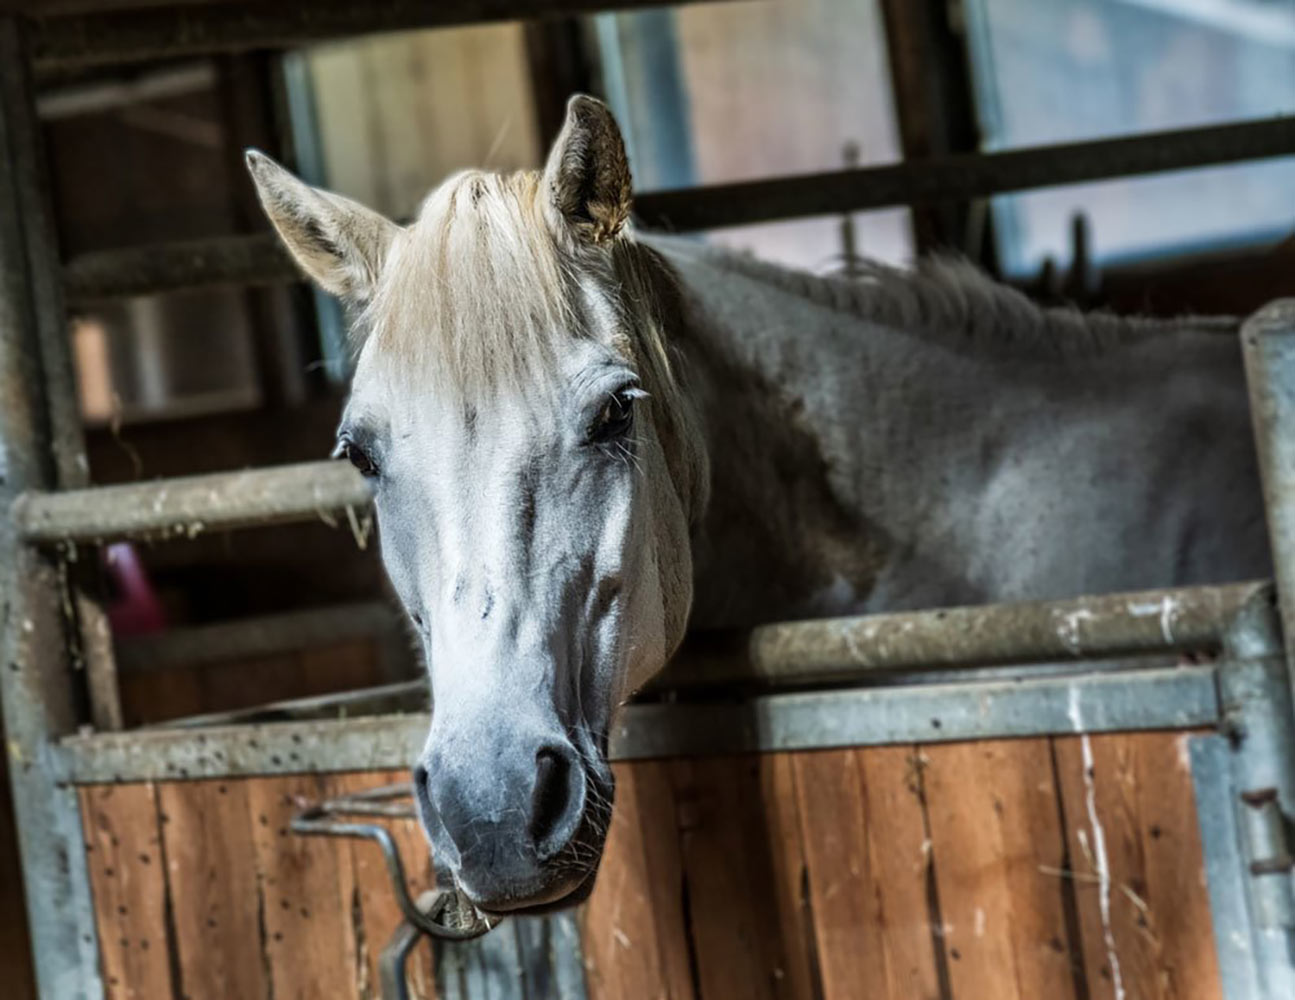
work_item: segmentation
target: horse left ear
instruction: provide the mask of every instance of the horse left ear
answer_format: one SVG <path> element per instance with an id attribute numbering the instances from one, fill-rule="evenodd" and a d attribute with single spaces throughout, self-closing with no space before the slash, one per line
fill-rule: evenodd
<path id="1" fill-rule="evenodd" d="M 551 150 L 543 176 L 546 215 L 557 234 L 574 238 L 578 243 L 601 245 L 615 237 L 628 221 L 631 205 L 631 178 L 627 155 L 620 131 L 610 110 L 604 103 L 586 95 L 576 95 L 569 100 L 564 125 Z"/>

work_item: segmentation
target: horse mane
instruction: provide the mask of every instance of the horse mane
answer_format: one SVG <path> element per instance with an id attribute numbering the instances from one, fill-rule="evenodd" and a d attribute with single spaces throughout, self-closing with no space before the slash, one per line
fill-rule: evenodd
<path id="1" fill-rule="evenodd" d="M 572 276 L 543 224 L 538 203 L 539 176 L 533 172 L 502 174 L 465 170 L 447 179 L 426 197 L 417 217 L 395 240 L 373 296 L 352 326 L 356 342 L 373 341 L 376 349 L 396 359 L 407 374 L 435 380 L 442 391 L 463 393 L 507 381 L 524 379 L 529 368 L 551 354 L 553 331 L 562 329 L 583 335 L 583 323 L 573 313 Z"/>
<path id="2" fill-rule="evenodd" d="M 719 268 L 780 289 L 814 303 L 878 325 L 923 337 L 954 351 L 984 356 L 1023 359 L 1079 358 L 1095 356 L 1127 344 L 1183 330 L 1185 324 L 1196 330 L 1235 334 L 1239 320 L 1227 317 L 1187 317 L 1180 323 L 1155 318 L 1117 315 L 1106 311 L 1082 311 L 1072 306 L 1043 307 L 1016 289 L 995 281 L 972 263 L 955 255 L 935 255 L 905 269 L 866 259 L 857 264 L 855 273 L 820 275 L 763 261 L 748 253 L 667 237 L 669 247 Z"/>

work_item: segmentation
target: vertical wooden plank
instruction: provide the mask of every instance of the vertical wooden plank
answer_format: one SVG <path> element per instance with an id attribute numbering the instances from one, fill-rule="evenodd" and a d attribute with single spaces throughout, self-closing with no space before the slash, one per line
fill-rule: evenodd
<path id="1" fill-rule="evenodd" d="M 689 965 L 677 821 L 668 765 L 658 762 L 614 764 L 617 783 L 616 799 L 609 835 L 594 892 L 580 915 L 589 1000 L 618 1000 L 641 997 L 656 1000 L 695 1000 Z"/>
<path id="2" fill-rule="evenodd" d="M 358 953 L 350 919 L 351 871 L 339 869 L 337 845 L 326 838 L 296 836 L 288 828 L 293 815 L 326 792 L 324 780 L 309 776 L 255 779 L 248 784 L 248 803 L 269 979 L 274 1000 L 310 1000 L 359 997 Z"/>
<path id="3" fill-rule="evenodd" d="M 926 889 L 928 855 L 914 748 L 889 747 L 864 750 L 815 751 L 792 755 L 797 773 L 810 895 L 824 994 L 827 1000 L 845 1000 L 858 995 L 861 983 L 868 983 L 869 995 L 877 1000 L 910 1000 L 937 997 L 939 989 Z"/>
<path id="4" fill-rule="evenodd" d="M 803 834 L 806 818 L 802 812 L 798 773 L 790 754 L 770 754 L 758 756 L 761 793 L 773 879 L 770 885 L 772 896 L 765 917 L 776 926 L 779 939 L 785 943 L 784 965 L 774 973 L 780 982 L 780 996 L 818 998 L 822 995 L 821 978 L 809 886 L 809 870 Z"/>
<path id="5" fill-rule="evenodd" d="M 786 920 L 775 913 L 786 865 L 804 863 L 777 856 L 787 845 L 776 825 L 773 834 L 761 771 L 761 758 L 754 755 L 674 762 L 672 769 L 680 825 L 682 854 L 698 990 L 703 1000 L 730 998 L 795 998 L 812 978 L 806 936 L 796 929 L 796 919 Z M 773 809 L 794 808 L 794 802 L 772 804 Z"/>
<path id="6" fill-rule="evenodd" d="M 249 780 L 208 780 L 166 783 L 157 787 L 176 940 L 175 949 L 180 995 L 190 1000 L 259 1000 L 270 997 L 260 925 L 257 882 L 247 796 Z"/>
<path id="7" fill-rule="evenodd" d="M 1123 995 L 1151 1000 L 1215 1000 L 1221 993 L 1185 733 L 1139 733 L 1065 737 L 1055 739 L 1056 766 L 1063 799 L 1085 966 L 1093 1000 Z"/>
<path id="8" fill-rule="evenodd" d="M 1061 867 L 1065 847 L 1047 739 L 986 741 L 925 747 L 924 788 L 945 942 L 954 997 L 1030 1000 L 1077 997 L 1061 886 L 1053 873 Z"/>
<path id="9" fill-rule="evenodd" d="M 342 902 L 351 923 L 356 950 L 356 995 L 367 1000 L 378 1000 L 380 988 L 378 961 L 381 952 L 403 920 L 379 846 L 367 840 L 340 839 L 333 842 L 338 855 L 339 872 L 349 870 L 349 881 L 343 881 L 343 888 L 350 886 L 351 898 Z M 408 887 L 413 898 L 435 885 L 430 850 L 417 820 L 381 821 L 390 830 L 405 864 Z M 326 783 L 329 796 L 341 796 L 383 785 L 409 782 L 409 772 L 402 770 L 335 775 L 328 778 Z M 422 941 L 408 960 L 406 980 L 411 1000 L 431 1000 L 434 994 L 432 951 L 427 942 Z"/>
<path id="10" fill-rule="evenodd" d="M 151 783 L 83 787 L 79 793 L 107 1000 L 154 1000 L 171 998 L 174 987 L 168 957 L 167 897 L 155 789 Z"/>

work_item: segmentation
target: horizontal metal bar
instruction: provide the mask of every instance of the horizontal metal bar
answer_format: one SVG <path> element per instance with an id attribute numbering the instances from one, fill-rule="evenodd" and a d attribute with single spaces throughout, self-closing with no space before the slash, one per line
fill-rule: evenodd
<path id="1" fill-rule="evenodd" d="M 1052 602 L 1027 602 L 781 623 L 754 628 L 749 645 L 750 670 L 755 679 L 781 683 L 831 681 L 867 670 L 905 670 L 1099 659 L 1190 650 L 1212 651 L 1221 648 L 1223 633 L 1243 604 L 1265 584 L 1257 582 L 1100 595 Z M 690 678 L 693 683 L 708 683 L 705 664 Z"/>
<path id="2" fill-rule="evenodd" d="M 1295 116 L 1239 123 L 981 154 L 968 154 L 857 169 L 638 194 L 634 212 L 646 226 L 680 232 L 890 207 L 964 201 L 1005 192 L 1295 154 Z M 68 298 L 75 302 L 214 284 L 240 283 L 263 284 L 299 280 L 298 271 L 270 234 L 100 252 L 70 261 L 65 276 Z"/>
<path id="3" fill-rule="evenodd" d="M 813 175 L 751 181 L 670 192 L 656 192 L 636 199 L 637 213 L 651 226 L 686 231 L 904 205 L 925 205 L 965 201 L 1001 193 L 1295 154 L 1295 117 L 1282 117 L 1210 127 L 1158 132 L 1118 138 L 1060 144 L 980 154 L 966 154 Z"/>
<path id="4" fill-rule="evenodd" d="M 72 307 L 83 307 L 96 301 L 190 288 L 225 285 L 256 286 L 280 284 L 300 279 L 299 274 L 289 255 L 272 233 L 257 234 L 148 245 L 87 253 L 73 257 L 65 264 L 63 275 L 66 297 Z"/>
<path id="5" fill-rule="evenodd" d="M 67 738 L 56 748 L 55 757 L 63 780 L 77 784 L 109 782 L 386 769 L 408 766 L 426 737 L 429 718 L 422 714 L 398 714 L 335 720 L 220 726 L 203 729 L 177 728 L 94 734 Z"/>
<path id="6" fill-rule="evenodd" d="M 946 741 L 1059 733 L 1185 728 L 1215 724 L 1219 712 L 1212 668 L 1190 667 L 1052 678 L 769 695 L 741 702 L 628 705 L 611 737 L 610 756 L 623 760 L 670 756 Z M 408 766 L 424 743 L 429 720 L 425 715 L 411 714 L 320 722 L 279 723 L 194 730 L 159 730 L 74 736 L 63 741 L 56 754 L 62 780 L 77 784 L 250 775 L 391 769 Z"/>
<path id="7" fill-rule="evenodd" d="M 40 69 L 126 63 L 256 49 L 282 48 L 362 34 L 508 20 L 537 19 L 660 6 L 662 0 L 395 0 L 313 0 L 309 3 L 266 3 L 262 0 L 245 0 L 239 3 L 155 6 L 48 17 L 33 22 L 31 55 Z"/>
<path id="8" fill-rule="evenodd" d="M 141 727 L 140 732 L 173 729 L 197 730 L 212 727 L 293 721 L 339 719 L 426 711 L 429 703 L 428 681 L 420 679 L 326 694 L 290 699 L 226 711 L 189 716 Z"/>
<path id="9" fill-rule="evenodd" d="M 612 755 L 617 759 L 948 741 L 1083 732 L 1185 728 L 1213 724 L 1219 715 L 1212 669 L 1193 667 L 1059 677 L 861 689 L 763 696 L 738 704 L 679 703 L 629 706 L 611 739 Z"/>
<path id="10" fill-rule="evenodd" d="M 119 640 L 115 646 L 119 672 L 138 672 L 262 658 L 355 640 L 380 638 L 396 633 L 401 627 L 401 616 L 391 605 L 377 601 L 342 604 L 204 625 L 184 627 Z"/>
<path id="11" fill-rule="evenodd" d="M 346 462 L 322 461 L 251 470 L 48 493 L 27 493 L 15 500 L 12 515 L 24 540 L 35 544 L 100 543 L 117 539 L 147 539 L 191 537 L 203 532 L 315 520 L 333 523 L 337 514 L 347 510 L 357 526 L 366 514 L 372 496 L 362 477 Z"/>
<path id="12" fill-rule="evenodd" d="M 781 688 L 872 680 L 880 672 L 956 680 L 959 669 L 991 665 L 1020 674 L 1020 664 L 1049 664 L 1050 672 L 1072 670 L 1074 661 L 1121 660 L 1132 656 L 1219 649 L 1222 631 L 1249 597 L 1265 585 L 1257 582 L 1085 597 L 1061 601 L 980 606 L 774 624 L 746 631 L 692 633 L 650 690 L 656 692 L 750 685 Z M 364 601 L 180 628 L 117 640 L 117 667 L 122 674 L 173 669 L 268 657 L 353 640 L 397 640 L 406 635 L 401 612 L 382 601 Z"/>

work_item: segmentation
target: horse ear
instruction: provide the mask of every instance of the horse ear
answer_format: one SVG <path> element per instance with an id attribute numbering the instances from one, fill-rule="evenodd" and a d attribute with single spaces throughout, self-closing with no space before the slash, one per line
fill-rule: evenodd
<path id="1" fill-rule="evenodd" d="M 263 208 L 285 246 L 305 273 L 326 291 L 350 303 L 361 305 L 372 296 L 380 270 L 398 227 L 382 215 L 344 197 L 309 186 L 265 154 L 251 148 L 246 151 L 246 162 Z"/>
<path id="2" fill-rule="evenodd" d="M 608 107 L 600 101 L 584 95 L 576 95 L 569 100 L 564 124 L 549 155 L 543 177 L 548 218 L 558 233 L 571 235 L 579 242 L 596 245 L 602 244 L 619 234 L 628 218 L 631 206 L 631 178 L 627 155 L 620 131 Z"/>

